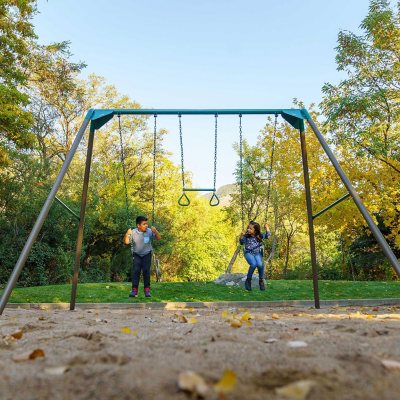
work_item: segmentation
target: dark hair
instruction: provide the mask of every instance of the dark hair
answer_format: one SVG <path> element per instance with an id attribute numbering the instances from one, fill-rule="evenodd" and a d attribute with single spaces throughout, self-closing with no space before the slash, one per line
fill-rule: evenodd
<path id="1" fill-rule="evenodd" d="M 148 221 L 148 218 L 144 216 L 137 216 L 136 221 L 136 225 L 138 225 L 145 221 Z"/>
<path id="2" fill-rule="evenodd" d="M 261 229 L 260 224 L 254 221 L 250 221 L 249 224 L 250 226 L 251 224 L 254 228 L 255 234 L 255 238 L 256 238 L 258 242 L 260 242 L 262 241 L 261 234 Z M 246 237 L 250 237 L 252 235 L 246 234 Z"/>

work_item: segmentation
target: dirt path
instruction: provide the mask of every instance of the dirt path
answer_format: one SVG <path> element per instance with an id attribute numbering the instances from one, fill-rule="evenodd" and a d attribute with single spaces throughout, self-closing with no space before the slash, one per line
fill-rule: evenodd
<path id="1" fill-rule="evenodd" d="M 299 399 L 364 399 L 400 399 L 400 370 L 396 364 L 385 366 L 381 360 L 400 361 L 400 306 L 374 308 L 338 307 L 315 310 L 307 308 L 266 308 L 246 311 L 242 309 L 165 311 L 145 310 L 79 310 L 75 312 L 10 309 L 6 309 L 0 321 L 0 399 L 41 399 L 120 399 L 183 399 L 196 398 L 195 393 L 185 393 L 177 387 L 178 375 L 184 371 L 192 370 L 204 379 L 207 389 L 205 399 L 278 399 L 293 398 L 279 394 L 279 388 L 300 380 L 311 381 L 309 389 L 300 393 Z M 217 393 L 213 387 L 221 378 L 226 370 L 231 370 L 232 391 L 227 384 Z M 34 349 L 43 349 L 44 357 L 23 361 Z M 20 336 L 18 331 L 22 331 L 22 338 L 16 339 L 9 335 Z"/>

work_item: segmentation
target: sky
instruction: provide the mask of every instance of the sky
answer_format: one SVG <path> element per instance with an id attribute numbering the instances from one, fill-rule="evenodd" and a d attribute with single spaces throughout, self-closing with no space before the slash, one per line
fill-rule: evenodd
<path id="1" fill-rule="evenodd" d="M 146 108 L 202 109 L 291 108 L 295 97 L 306 105 L 317 104 L 322 100 L 321 88 L 325 82 L 338 83 L 345 76 L 336 69 L 335 59 L 338 33 L 343 30 L 360 33 L 359 25 L 368 12 L 369 0 L 240 0 L 140 0 L 38 0 L 38 12 L 33 21 L 41 44 L 69 40 L 74 61 L 84 61 L 87 65 L 82 77 L 92 73 L 103 76 L 121 92 Z M 182 116 L 185 169 L 192 172 L 193 185 L 197 187 L 212 187 L 214 146 L 214 116 Z M 218 117 L 218 158 L 217 187 L 234 182 L 233 174 L 237 160 L 233 145 L 238 139 L 238 117 L 233 115 Z M 178 120 L 177 116 L 158 116 L 158 126 L 168 130 L 165 146 L 174 162 L 180 163 Z M 243 135 L 250 144 L 255 144 L 259 133 L 266 121 L 265 116 L 243 116 Z"/>

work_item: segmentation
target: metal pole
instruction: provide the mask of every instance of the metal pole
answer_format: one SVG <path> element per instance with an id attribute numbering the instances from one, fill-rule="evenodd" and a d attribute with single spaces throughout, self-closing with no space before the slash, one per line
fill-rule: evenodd
<path id="1" fill-rule="evenodd" d="M 85 215 L 86 206 L 91 164 L 93 149 L 94 135 L 95 129 L 91 126 L 90 130 L 87 150 L 86 163 L 84 175 L 80 213 L 80 220 L 78 229 L 76 245 L 75 264 L 74 272 L 72 281 L 72 285 L 70 305 L 70 309 L 71 311 L 75 309 L 76 296 L 80 263 L 80 259 L 81 255 L 83 238 Z"/>
<path id="2" fill-rule="evenodd" d="M 70 208 L 61 200 L 56 196 L 55 195 L 55 200 L 67 210 L 76 218 L 79 220 L 79 216 Z"/>
<path id="3" fill-rule="evenodd" d="M 300 130 L 300 135 L 302 158 L 304 179 L 306 199 L 309 232 L 310 244 L 310 249 L 312 268 L 313 278 L 313 282 L 314 300 L 315 308 L 319 309 L 320 307 L 319 295 L 318 280 L 318 274 L 316 254 L 315 245 L 314 228 L 313 224 L 312 207 L 310 184 L 309 175 L 307 155 L 305 136 L 304 131 Z"/>
<path id="4" fill-rule="evenodd" d="M 199 192 L 203 191 L 208 192 L 215 192 L 215 188 L 183 188 L 183 192 Z"/>
<path id="5" fill-rule="evenodd" d="M 355 190 L 350 181 L 336 159 L 333 153 L 320 132 L 311 118 L 307 120 L 307 121 L 317 137 L 317 138 L 341 179 L 343 183 L 352 197 L 356 205 L 363 216 L 381 248 L 396 272 L 399 277 L 400 275 L 400 264 L 384 237 L 372 219 L 368 211 L 362 202 L 358 194 Z"/>
<path id="6" fill-rule="evenodd" d="M 321 210 L 315 214 L 313 215 L 313 219 L 317 218 L 318 217 L 338 204 L 349 197 L 350 197 L 350 194 L 348 192 L 347 194 L 338 199 L 334 202 L 328 206 Z"/>
<path id="7" fill-rule="evenodd" d="M 3 292 L 0 302 L 0 315 L 1 315 L 16 284 L 21 272 L 30 253 L 32 247 L 39 233 L 51 207 L 53 201 L 65 175 L 82 138 L 91 117 L 92 111 L 90 111 L 83 122 L 74 141 L 51 190 L 34 225 L 11 275 Z"/>

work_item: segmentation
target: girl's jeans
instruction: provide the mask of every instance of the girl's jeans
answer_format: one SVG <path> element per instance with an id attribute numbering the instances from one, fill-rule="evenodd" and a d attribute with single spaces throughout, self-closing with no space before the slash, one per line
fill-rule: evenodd
<path id="1" fill-rule="evenodd" d="M 264 267 L 261 253 L 256 253 L 254 254 L 249 252 L 245 252 L 244 256 L 249 265 L 249 267 L 247 275 L 247 279 L 251 281 L 254 272 L 256 268 L 257 268 L 259 276 L 259 279 L 263 279 L 264 275 Z"/>

